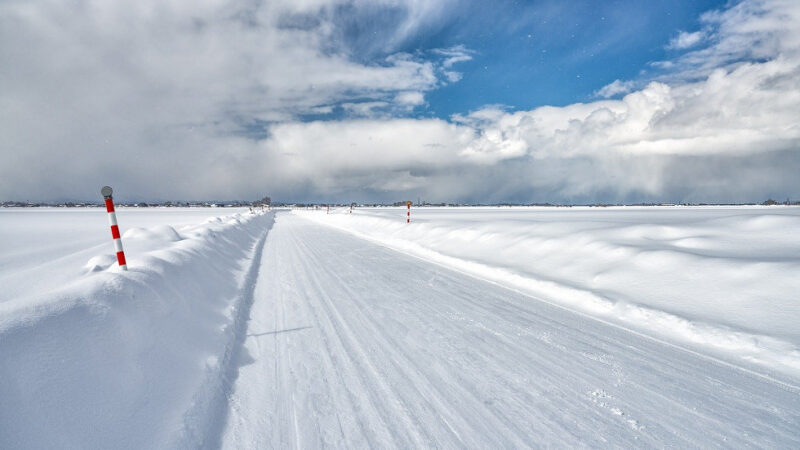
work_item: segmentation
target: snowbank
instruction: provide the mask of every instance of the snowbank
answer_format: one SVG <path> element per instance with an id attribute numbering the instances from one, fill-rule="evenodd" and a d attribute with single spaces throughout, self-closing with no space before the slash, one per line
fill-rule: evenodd
<path id="1" fill-rule="evenodd" d="M 252 297 L 252 287 L 264 238 L 274 219 L 273 213 L 259 214 L 240 214 L 210 219 L 199 225 L 175 229 L 167 226 L 128 229 L 123 236 L 130 271 L 120 272 L 112 256 L 100 253 L 88 258 L 82 274 L 71 283 L 48 293 L 10 299 L 0 305 L 0 448 L 139 448 L 200 446 L 218 426 L 215 421 L 230 378 L 237 345 Z M 111 252 L 111 247 L 97 251 Z"/>
<path id="2" fill-rule="evenodd" d="M 800 208 L 676 208 L 421 208 L 412 210 L 412 224 L 405 224 L 405 208 L 358 209 L 351 215 L 345 208 L 330 212 L 295 210 L 295 214 L 330 225 L 406 253 L 421 257 L 621 326 L 721 357 L 729 362 L 800 377 L 800 278 L 800 235 Z"/>
<path id="3" fill-rule="evenodd" d="M 38 297 L 51 290 L 62 287 L 85 274 L 84 264 L 95 255 L 106 255 L 113 250 L 105 208 L 55 208 L 0 208 L 0 287 L 0 303 L 25 297 Z M 180 233 L 184 227 L 192 227 L 208 219 L 224 215 L 249 212 L 247 208 L 154 208 L 117 207 L 117 216 L 123 233 L 136 229 L 147 229 L 157 226 L 169 225 Z M 125 241 L 125 251 L 135 255 L 155 249 L 147 239 L 133 239 Z"/>

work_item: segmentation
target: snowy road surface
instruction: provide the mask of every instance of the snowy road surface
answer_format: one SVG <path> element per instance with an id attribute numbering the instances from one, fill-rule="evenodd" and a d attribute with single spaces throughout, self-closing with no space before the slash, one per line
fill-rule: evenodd
<path id="1" fill-rule="evenodd" d="M 371 243 L 293 215 L 278 214 L 263 249 L 243 346 L 236 356 L 228 408 L 218 422 L 225 425 L 206 444 L 232 448 L 341 447 L 424 447 L 631 446 L 800 448 L 800 394 L 797 388 L 584 316 Z"/>

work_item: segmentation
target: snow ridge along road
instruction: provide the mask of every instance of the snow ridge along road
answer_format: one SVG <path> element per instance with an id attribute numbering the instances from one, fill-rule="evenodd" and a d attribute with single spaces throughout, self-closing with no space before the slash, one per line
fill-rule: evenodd
<path id="1" fill-rule="evenodd" d="M 270 221 L 254 246 L 252 255 L 249 259 L 250 266 L 241 285 L 241 293 L 235 303 L 231 308 L 233 319 L 226 327 L 227 343 L 221 358 L 209 365 L 219 368 L 207 372 L 206 380 L 193 399 L 191 408 L 184 416 L 184 429 L 174 446 L 190 448 L 209 447 L 218 437 L 225 422 L 227 410 L 227 400 L 232 390 L 232 384 L 238 375 L 236 365 L 240 358 L 253 299 L 254 290 L 260 267 L 265 240 L 273 222 Z"/>
<path id="2" fill-rule="evenodd" d="M 0 448 L 197 448 L 218 436 L 234 374 L 231 364 L 240 349 L 264 239 L 273 222 L 273 214 L 240 214 L 211 218 L 202 223 L 175 229 L 169 226 L 129 229 L 124 236 L 131 247 L 150 250 L 128 253 L 129 272 L 118 272 L 112 255 L 100 254 L 90 259 L 91 270 L 59 289 L 0 302 Z"/>
<path id="3" fill-rule="evenodd" d="M 622 446 L 729 447 L 746 446 L 790 448 L 800 447 L 800 395 L 795 389 L 571 312 L 506 289 L 388 249 L 294 215 L 280 213 L 265 243 L 244 343 L 235 365 L 237 374 L 220 443 L 226 448 L 409 447 L 486 448 L 544 446 Z"/>

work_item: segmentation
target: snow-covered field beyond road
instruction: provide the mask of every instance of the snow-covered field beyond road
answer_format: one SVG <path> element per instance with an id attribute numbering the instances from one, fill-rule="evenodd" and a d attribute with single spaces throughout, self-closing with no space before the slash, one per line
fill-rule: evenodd
<path id="1" fill-rule="evenodd" d="M 118 215 L 130 271 L 121 272 L 116 265 L 105 210 L 0 210 L 0 448 L 446 448 L 575 447 L 800 447 L 800 339 L 798 297 L 800 208 L 745 208 L 465 208 L 412 210 L 412 224 L 405 224 L 405 210 L 388 208 L 322 211 L 120 209 Z"/>
<path id="2" fill-rule="evenodd" d="M 647 333 L 701 348 L 729 360 L 761 366 L 758 370 L 777 371 L 800 379 L 800 207 L 582 207 L 562 208 L 538 207 L 412 208 L 412 224 L 405 224 L 406 208 L 358 208 L 351 214 L 348 207 L 325 211 L 297 210 L 293 213 L 339 228 L 399 250 L 532 294 L 539 298 Z"/>

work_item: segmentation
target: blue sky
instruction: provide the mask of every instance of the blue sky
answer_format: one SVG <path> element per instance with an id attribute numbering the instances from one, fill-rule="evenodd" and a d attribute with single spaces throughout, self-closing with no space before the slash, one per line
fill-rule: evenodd
<path id="1" fill-rule="evenodd" d="M 699 13 L 721 5 L 721 1 L 624 1 L 602 2 L 584 0 L 580 1 L 528 2 L 505 2 L 504 7 L 475 6 L 474 12 L 448 26 L 445 32 L 432 38 L 441 41 L 441 46 L 451 46 L 459 42 L 476 51 L 476 59 L 459 67 L 465 74 L 460 82 L 440 89 L 428 96 L 432 111 L 441 116 L 477 109 L 485 104 L 496 103 L 507 105 L 515 109 L 529 109 L 543 105 L 563 105 L 591 100 L 594 92 L 617 79 L 634 79 L 648 69 L 647 63 L 668 57 L 663 45 L 679 30 L 696 30 Z"/>
<path id="2" fill-rule="evenodd" d="M 416 115 L 446 118 L 454 114 L 463 114 L 489 104 L 501 104 L 513 109 L 529 109 L 544 105 L 561 105 L 594 100 L 593 93 L 617 79 L 632 79 L 656 75 L 658 71 L 647 64 L 667 58 L 674 52 L 666 49 L 665 44 L 680 31 L 695 31 L 699 28 L 698 19 L 703 12 L 724 6 L 725 2 L 718 0 L 628 0 L 606 1 L 576 0 L 507 1 L 468 1 L 456 12 L 424 28 L 401 44 L 387 49 L 374 48 L 373 33 L 381 33 L 382 22 L 379 17 L 362 17 L 348 34 L 354 53 L 378 59 L 390 52 L 423 53 L 434 48 L 448 48 L 461 45 L 473 51 L 473 60 L 457 64 L 457 68 L 463 75 L 461 80 L 432 91 L 427 96 L 428 106 L 415 111 Z"/>
<path id="3" fill-rule="evenodd" d="M 162 0 L 78 1 L 6 0 L 0 8 L 0 200 L 94 200 L 99 186 L 112 184 L 121 200 L 246 199 L 267 196 L 286 201 L 384 202 L 421 197 L 432 201 L 589 203 L 646 202 L 760 202 L 768 198 L 800 198 L 800 12 L 797 0 L 504 1 L 450 0 L 275 0 L 267 2 Z"/>

